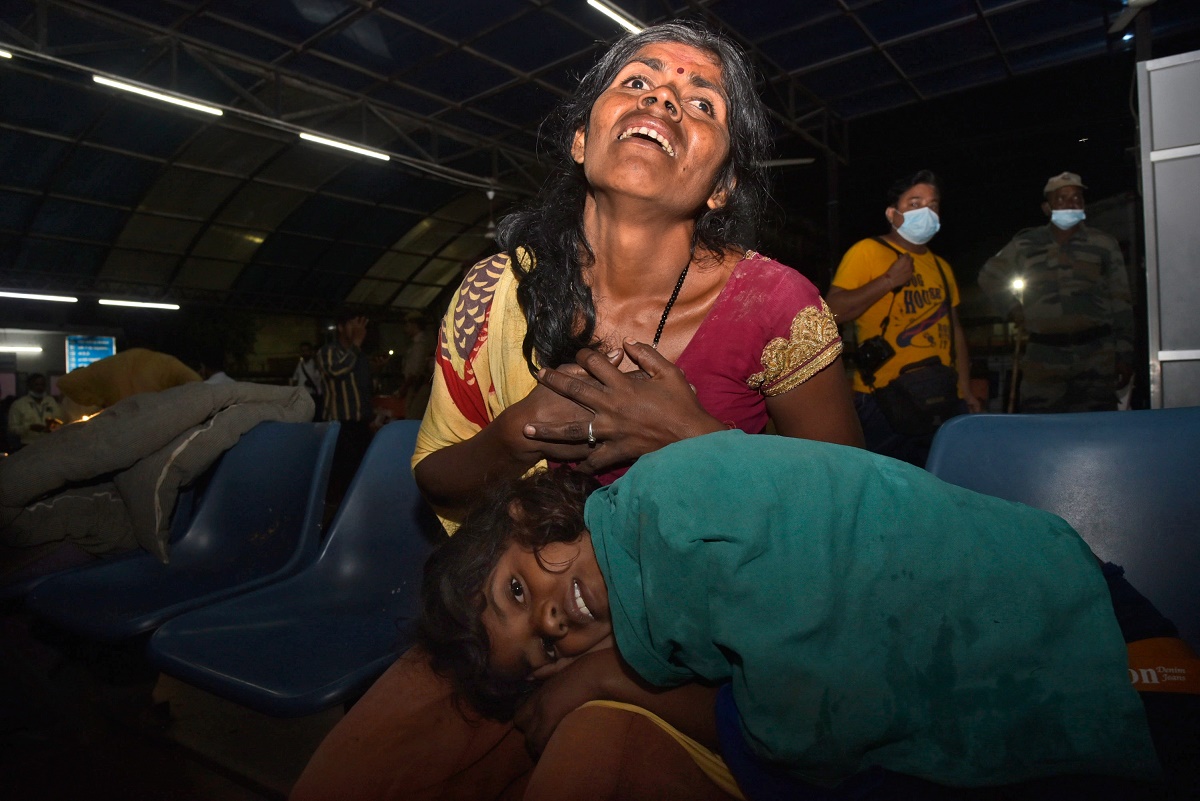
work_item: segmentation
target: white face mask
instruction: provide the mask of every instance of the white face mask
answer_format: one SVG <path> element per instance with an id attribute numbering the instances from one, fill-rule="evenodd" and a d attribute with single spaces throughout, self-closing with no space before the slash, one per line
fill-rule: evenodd
<path id="1" fill-rule="evenodd" d="M 940 228 L 940 222 L 937 214 L 929 206 L 902 212 L 903 222 L 897 229 L 898 234 L 909 242 L 918 245 L 922 245 L 931 240 Z"/>
<path id="2" fill-rule="evenodd" d="M 1061 210 L 1052 210 L 1051 215 L 1051 222 L 1057 227 L 1062 230 L 1068 230 L 1083 221 L 1086 217 L 1084 210 L 1080 209 L 1063 209 Z"/>

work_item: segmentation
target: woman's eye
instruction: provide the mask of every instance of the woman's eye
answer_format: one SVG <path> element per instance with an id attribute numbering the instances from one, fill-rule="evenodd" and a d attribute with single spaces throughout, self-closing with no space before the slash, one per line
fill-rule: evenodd
<path id="1" fill-rule="evenodd" d="M 706 115 L 712 116 L 716 113 L 713 104 L 705 100 L 696 100 L 692 102 L 696 108 Z"/>
<path id="2" fill-rule="evenodd" d="M 624 86 L 634 89 L 639 90 L 647 88 L 648 84 L 644 78 L 640 76 L 634 76 L 624 81 Z"/>
<path id="3" fill-rule="evenodd" d="M 524 591 L 522 586 L 517 579 L 514 578 L 510 580 L 510 592 L 515 600 L 522 603 L 524 599 Z"/>

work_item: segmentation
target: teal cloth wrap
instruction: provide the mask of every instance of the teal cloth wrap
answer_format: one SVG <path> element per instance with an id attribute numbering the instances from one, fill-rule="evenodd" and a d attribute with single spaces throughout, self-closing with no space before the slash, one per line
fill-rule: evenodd
<path id="1" fill-rule="evenodd" d="M 763 760 L 786 766 L 807 781 L 829 786 L 872 765 L 954 786 L 999 785 L 1046 775 L 1084 773 L 1153 778 L 1159 771 L 1141 703 L 1128 678 L 1126 651 L 1099 566 L 1084 541 L 1065 521 L 1049 513 L 954 487 L 913 466 L 856 449 L 787 438 L 726 431 L 677 443 L 642 458 L 617 482 L 592 494 L 585 517 L 608 588 L 616 642 L 623 657 L 644 679 L 659 687 L 700 679 L 730 683 L 747 742 Z"/>

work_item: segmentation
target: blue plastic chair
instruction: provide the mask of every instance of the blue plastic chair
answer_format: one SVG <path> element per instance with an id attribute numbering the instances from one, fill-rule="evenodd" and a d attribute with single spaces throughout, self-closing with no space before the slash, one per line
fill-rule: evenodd
<path id="1" fill-rule="evenodd" d="M 419 422 L 404 420 L 387 424 L 377 433 L 350 486 L 317 561 L 293 578 L 176 618 L 157 630 L 147 647 L 151 661 L 163 671 L 202 689 L 276 717 L 305 715 L 357 699 L 413 640 L 424 560 L 444 535 L 439 523 L 419 493 L 409 465 Z"/>
<path id="2" fill-rule="evenodd" d="M 164 564 L 149 553 L 86 567 L 44 580 L 26 596 L 26 606 L 36 614 L 69 631 L 93 640 L 116 641 L 151 631 L 173 616 L 292 575 L 314 559 L 318 551 L 325 495 L 339 424 L 262 422 L 249 431 L 222 456 L 184 535 L 170 547 L 170 563 Z"/>
<path id="3" fill-rule="evenodd" d="M 926 469 L 944 480 L 977 491 L 1050 511 L 1069 521 L 1101 559 L 1124 566 L 1128 580 L 1179 628 L 1181 637 L 1200 650 L 1200 454 L 1200 407 L 1162 410 L 1045 415 L 972 415 L 953 418 L 941 427 L 933 442 Z"/>

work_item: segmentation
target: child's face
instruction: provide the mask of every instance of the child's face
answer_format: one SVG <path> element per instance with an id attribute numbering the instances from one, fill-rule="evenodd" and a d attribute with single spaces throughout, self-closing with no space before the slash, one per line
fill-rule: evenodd
<path id="1" fill-rule="evenodd" d="M 606 640 L 612 632 L 606 585 L 597 563 L 589 535 L 585 530 L 578 540 L 568 543 L 554 543 L 542 549 L 539 557 L 515 544 L 509 544 L 484 586 L 486 605 L 482 619 L 490 641 L 489 667 L 495 675 L 508 679 L 526 678 L 538 669 L 562 659 L 579 656 Z"/>

